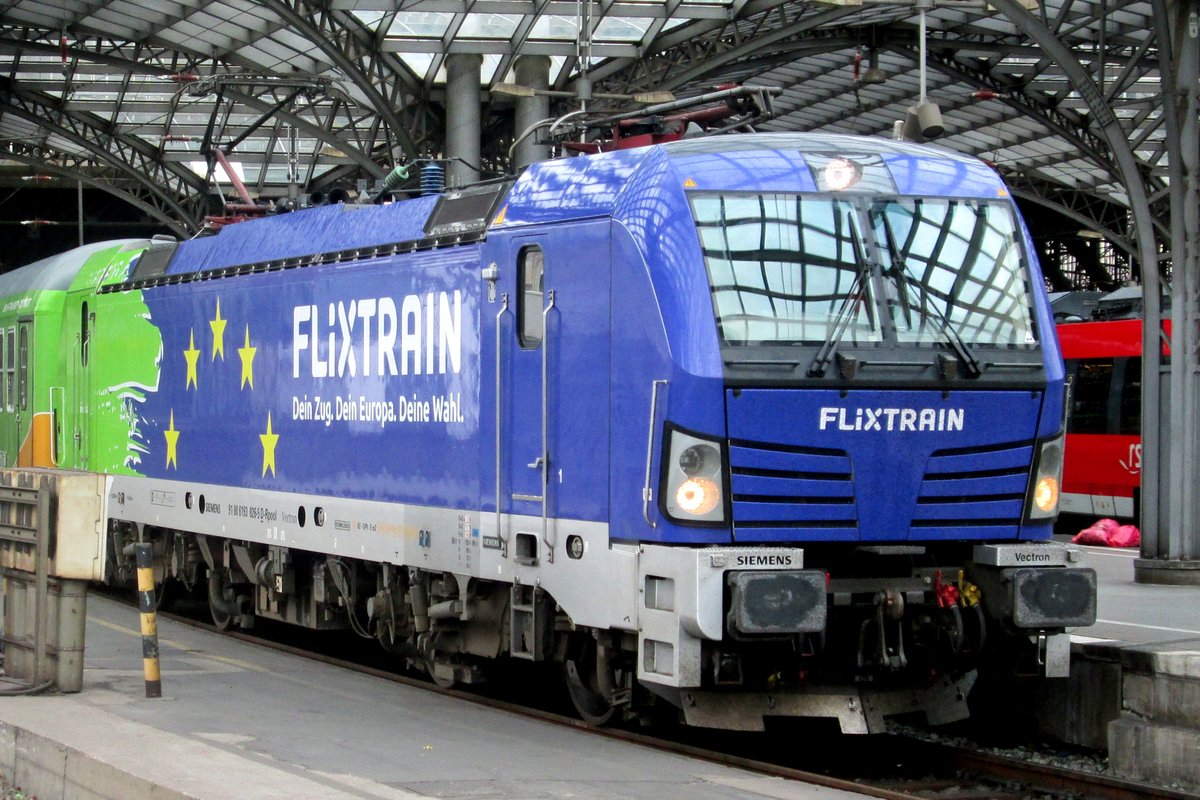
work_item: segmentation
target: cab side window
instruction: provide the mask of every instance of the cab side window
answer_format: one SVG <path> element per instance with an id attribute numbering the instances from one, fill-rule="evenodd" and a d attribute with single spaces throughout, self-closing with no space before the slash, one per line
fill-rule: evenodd
<path id="1" fill-rule="evenodd" d="M 535 349 L 541 344 L 544 333 L 543 329 L 544 319 L 542 315 L 545 301 L 544 280 L 544 253 L 539 247 L 530 246 L 521 249 L 518 258 L 518 326 L 520 346 L 525 349 Z"/>
<path id="2" fill-rule="evenodd" d="M 18 410 L 25 411 L 28 407 L 29 349 L 28 334 L 28 327 L 22 326 L 19 332 L 18 369 Z"/>
<path id="3" fill-rule="evenodd" d="M 3 377 L 5 385 L 5 404 L 8 411 L 13 411 L 16 403 L 15 381 L 16 367 L 16 358 L 15 351 L 16 335 L 15 328 L 10 327 L 6 333 L 4 348 L 6 356 L 5 361 L 5 373 Z"/>
<path id="4" fill-rule="evenodd" d="M 6 336 L 4 328 L 0 327 L 0 411 L 12 411 L 12 405 L 11 394 L 9 390 L 7 377 L 10 361 L 8 354 L 6 343 Z"/>
<path id="5" fill-rule="evenodd" d="M 1065 362 L 1067 376 L 1072 380 L 1070 413 L 1067 422 L 1067 433 L 1136 435 L 1140 433 L 1141 395 L 1141 357 L 1119 357 L 1071 360 Z"/>
<path id="6" fill-rule="evenodd" d="M 88 363 L 88 354 L 90 343 L 89 310 L 89 304 L 85 301 L 82 305 L 81 311 L 80 332 L 80 354 L 81 366 L 86 367 Z"/>
<path id="7" fill-rule="evenodd" d="M 1067 433 L 1105 434 L 1109 432 L 1109 422 L 1114 365 L 1113 359 L 1082 359 L 1067 361 L 1067 374 L 1072 377 L 1071 407 L 1068 415 Z"/>
<path id="8" fill-rule="evenodd" d="M 1141 431 L 1141 356 L 1128 358 L 1125 365 L 1123 381 L 1120 390 L 1120 406 L 1118 426 L 1116 432 L 1125 435 L 1139 435 Z"/>

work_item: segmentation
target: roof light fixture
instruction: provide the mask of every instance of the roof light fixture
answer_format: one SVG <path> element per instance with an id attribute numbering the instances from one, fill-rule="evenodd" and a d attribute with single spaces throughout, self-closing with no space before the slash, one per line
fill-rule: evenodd
<path id="1" fill-rule="evenodd" d="M 904 138 L 915 139 L 933 139 L 943 134 L 944 128 L 939 107 L 927 98 L 926 45 L 927 32 L 926 19 L 926 10 L 932 6 L 932 0 L 918 0 L 917 6 L 919 13 L 919 73 L 920 91 L 918 103 L 907 109 L 904 124 Z"/>

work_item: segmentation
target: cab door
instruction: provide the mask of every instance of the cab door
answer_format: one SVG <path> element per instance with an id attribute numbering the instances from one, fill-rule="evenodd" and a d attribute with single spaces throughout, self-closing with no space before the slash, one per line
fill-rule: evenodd
<path id="1" fill-rule="evenodd" d="M 548 402 L 549 387 L 548 348 L 553 346 L 549 336 L 554 308 L 554 291 L 549 289 L 546 242 L 536 237 L 514 237 L 509 248 L 509 259 L 515 268 L 514 325 L 501 333 L 500 350 L 502 354 L 500 387 L 503 400 L 501 419 L 501 461 L 508 478 L 508 503 L 511 514 L 527 518 L 512 525 L 509 535 L 511 554 L 520 561 L 532 564 L 544 559 L 553 561 L 550 509 L 552 485 L 549 478 L 553 455 L 549 435 Z"/>
<path id="2" fill-rule="evenodd" d="M 8 467 L 16 465 L 20 439 L 18 431 L 15 398 L 16 329 L 14 320 L 10 319 L 0 326 L 0 466 Z"/>
<path id="3" fill-rule="evenodd" d="M 65 425 L 61 426 L 62 435 L 67 441 L 60 441 L 60 453 L 69 454 L 69 465 L 76 469 L 85 470 L 89 469 L 88 446 L 88 424 L 90 408 L 90 380 L 89 357 L 91 335 L 95 320 L 95 316 L 88 301 L 84 300 L 81 304 L 78 317 L 78 325 L 72 363 L 69 370 L 71 377 L 71 397 L 67 402 Z"/>
<path id="4" fill-rule="evenodd" d="M 17 467 L 39 466 L 38 454 L 49 445 L 42 437 L 50 431 L 39 431 L 36 423 L 33 402 L 34 369 L 33 346 L 34 323 L 31 317 L 18 320 L 15 331 L 15 348 L 10 337 L 7 355 L 11 359 L 15 356 L 15 364 L 10 361 L 9 387 L 12 392 L 17 435 L 19 443 Z"/>

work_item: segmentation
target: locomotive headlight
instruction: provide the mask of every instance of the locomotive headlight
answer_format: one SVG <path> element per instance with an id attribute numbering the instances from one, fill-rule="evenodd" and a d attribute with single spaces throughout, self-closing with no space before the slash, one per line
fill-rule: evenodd
<path id="1" fill-rule="evenodd" d="M 708 514 L 714 510 L 720 501 L 720 489 L 714 481 L 704 478 L 690 478 L 681 484 L 675 495 L 676 506 L 685 513 L 695 516 L 702 516 Z"/>
<path id="2" fill-rule="evenodd" d="M 1033 521 L 1051 519 L 1058 514 L 1058 509 L 1063 461 L 1063 435 L 1041 442 L 1036 449 L 1037 456 L 1032 475 L 1033 479 L 1029 499 L 1029 519 Z"/>
<path id="3" fill-rule="evenodd" d="M 721 524 L 725 519 L 725 489 L 723 444 L 669 426 L 664 441 L 665 447 L 659 495 L 663 514 L 679 522 L 697 524 Z"/>
<path id="4" fill-rule="evenodd" d="M 846 158 L 834 158 L 827 163 L 823 171 L 824 187 L 832 191 L 841 191 L 852 187 L 859 182 L 862 176 L 862 166 Z"/>
<path id="5" fill-rule="evenodd" d="M 1039 510 L 1046 513 L 1053 513 L 1057 508 L 1059 493 L 1057 479 L 1047 476 L 1039 479 L 1034 490 L 1034 506 Z"/>
<path id="6" fill-rule="evenodd" d="M 702 444 L 689 447 L 679 456 L 679 466 L 688 476 L 711 476 L 719 474 L 720 466 L 720 453 L 716 446 L 709 444 Z"/>

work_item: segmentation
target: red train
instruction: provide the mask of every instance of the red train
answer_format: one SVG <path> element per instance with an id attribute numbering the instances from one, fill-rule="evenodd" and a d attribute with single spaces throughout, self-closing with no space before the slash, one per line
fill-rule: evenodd
<path id="1" fill-rule="evenodd" d="M 1060 321 L 1057 328 L 1070 388 L 1061 506 L 1063 512 L 1133 521 L 1136 515 L 1135 497 L 1141 482 L 1142 451 L 1141 436 L 1141 387 L 1142 321 L 1140 317 L 1140 291 L 1124 289 L 1098 300 L 1094 310 L 1095 318 L 1085 321 Z M 1056 318 L 1079 319 L 1078 315 L 1056 314 Z M 1163 324 L 1169 334 L 1169 320 Z"/>

